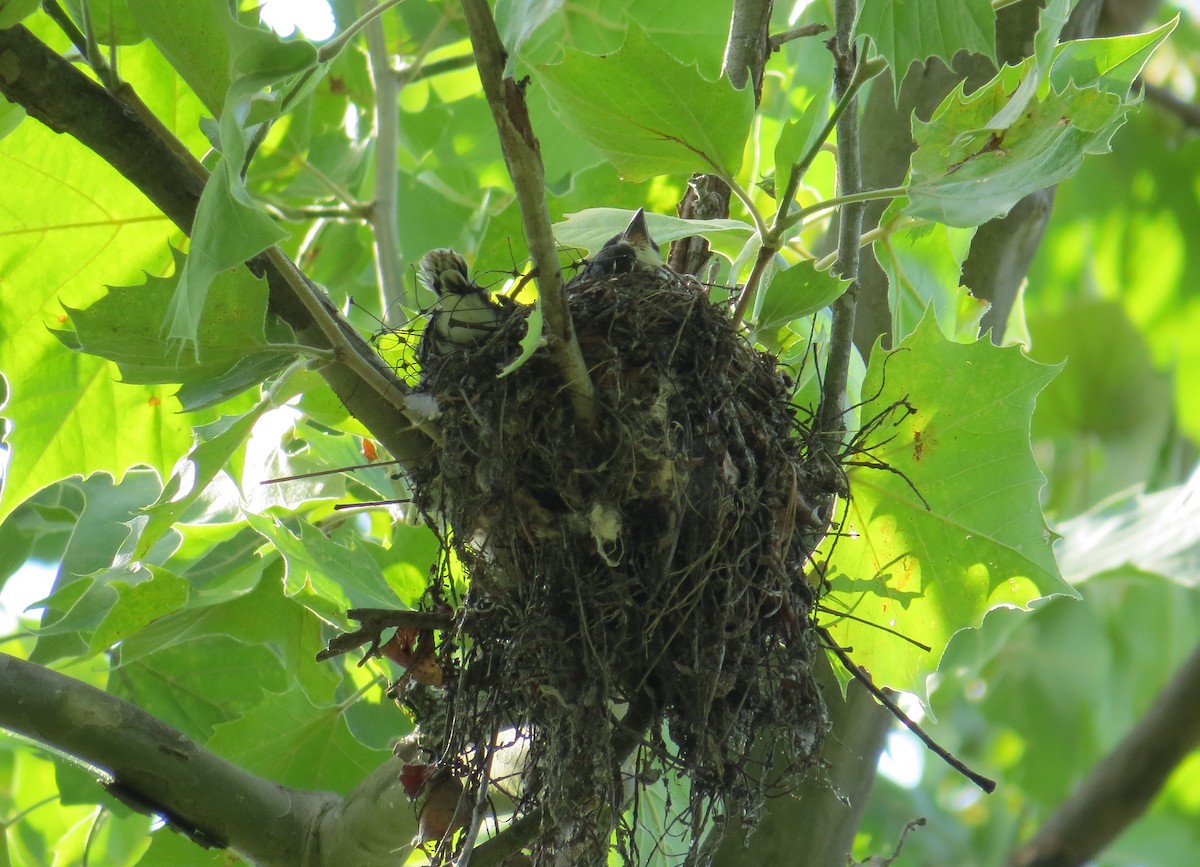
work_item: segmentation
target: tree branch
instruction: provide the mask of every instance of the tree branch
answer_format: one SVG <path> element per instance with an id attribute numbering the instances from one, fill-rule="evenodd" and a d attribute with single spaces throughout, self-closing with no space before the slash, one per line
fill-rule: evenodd
<path id="1" fill-rule="evenodd" d="M 1179 763 L 1200 744 L 1200 650 L 1199 646 L 1127 736 L 1095 767 L 1071 797 L 1049 819 L 1031 840 L 1015 852 L 1007 863 L 1013 867 L 1059 867 L 1087 863 L 1143 813 Z"/>
<path id="2" fill-rule="evenodd" d="M 399 123 L 399 85 L 390 65 L 382 17 L 376 17 L 366 25 L 365 32 L 371 76 L 375 89 L 374 195 L 370 218 L 373 234 L 376 278 L 379 285 L 382 318 L 386 322 L 394 305 L 404 300 L 397 213 L 398 207 L 398 185 L 397 142 Z"/>
<path id="3" fill-rule="evenodd" d="M 504 76 L 506 54 L 486 0 L 461 0 L 483 88 L 496 125 L 506 164 L 517 196 L 526 237 L 537 275 L 540 302 L 552 340 L 550 349 L 566 383 L 577 421 L 590 426 L 595 419 L 594 388 L 579 347 L 563 291 L 563 283 L 545 194 L 544 173 L 539 144 L 533 131 L 524 95 L 524 85 Z"/>
<path id="4" fill-rule="evenodd" d="M 834 303 L 829 352 L 816 428 L 820 435 L 839 435 L 844 429 L 844 410 L 850 357 L 852 350 L 858 291 L 859 245 L 864 207 L 859 201 L 843 205 L 839 215 L 838 234 L 838 256 L 833 269 L 836 276 L 852 282 L 849 289 Z M 838 155 L 837 160 L 838 188 L 839 198 L 860 193 L 862 186 L 857 98 L 850 98 L 837 122 Z M 835 35 L 832 41 L 834 57 L 834 86 L 840 105 L 855 86 L 857 67 L 852 36 L 857 4 L 855 0 L 835 0 Z"/>
<path id="5" fill-rule="evenodd" d="M 768 40 L 768 32 L 772 4 L 771 0 L 734 0 L 730 28 L 723 63 L 723 71 L 735 89 L 742 90 L 750 80 L 754 88 L 756 105 L 760 102 L 763 71 L 766 59 L 771 51 Z"/>
<path id="6" fill-rule="evenodd" d="M 152 130 L 136 113 L 48 48 L 22 26 L 0 30 L 0 93 L 56 132 L 69 134 L 115 167 L 184 232 L 189 234 L 206 177 L 199 165 L 178 155 L 185 149 L 164 130 Z M 405 414 L 405 386 L 340 315 L 327 296 L 306 279 L 279 249 L 273 248 L 246 264 L 268 280 L 270 307 L 296 330 L 298 341 L 319 349 L 334 349 L 338 361 L 320 370 L 342 402 L 398 460 L 410 464 L 425 458 L 433 443 L 422 418 Z"/>
<path id="7" fill-rule="evenodd" d="M 31 662 L 0 653 L 0 727 L 61 750 L 110 776 L 105 788 L 132 808 L 162 816 L 173 828 L 206 845 L 231 847 L 263 867 L 333 864 L 394 865 L 397 850 L 407 846 L 417 824 L 411 805 L 394 790 L 387 796 L 391 782 L 398 782 L 398 762 L 387 762 L 344 800 L 333 794 L 286 787 L 250 773 L 216 756 L 143 710 L 104 691 Z M 335 850 L 343 860 L 325 860 Z"/>

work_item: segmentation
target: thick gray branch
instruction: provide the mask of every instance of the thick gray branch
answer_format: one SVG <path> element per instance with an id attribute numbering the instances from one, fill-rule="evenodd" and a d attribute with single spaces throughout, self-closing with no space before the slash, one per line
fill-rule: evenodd
<path id="1" fill-rule="evenodd" d="M 1113 751 L 1097 764 L 1073 795 L 1052 816 L 1035 836 L 1009 859 L 1013 867 L 1066 867 L 1090 861 L 1144 812 L 1179 763 L 1200 744 L 1200 650 L 1198 646 L 1143 717 Z"/>
<path id="2" fill-rule="evenodd" d="M 772 5 L 771 0 L 734 0 L 729 35 L 727 41 L 723 63 L 724 73 L 736 89 L 742 90 L 749 80 L 753 83 L 756 105 L 760 100 L 763 71 L 767 57 L 771 51 L 768 34 Z"/>

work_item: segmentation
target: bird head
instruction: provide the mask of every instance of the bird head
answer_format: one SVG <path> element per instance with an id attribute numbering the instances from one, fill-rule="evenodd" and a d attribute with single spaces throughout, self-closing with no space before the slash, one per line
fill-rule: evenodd
<path id="1" fill-rule="evenodd" d="M 628 273 L 660 273 L 666 266 L 661 256 L 659 245 L 650 237 L 643 209 L 639 208 L 623 232 L 610 238 L 587 264 L 577 279 L 583 280 Z"/>
<path id="2" fill-rule="evenodd" d="M 468 277 L 468 267 L 464 258 L 454 250 L 446 248 L 439 248 L 430 251 L 421 258 L 418 268 L 418 276 L 421 284 L 441 297 L 448 294 L 461 295 L 478 291 L 478 286 Z"/>

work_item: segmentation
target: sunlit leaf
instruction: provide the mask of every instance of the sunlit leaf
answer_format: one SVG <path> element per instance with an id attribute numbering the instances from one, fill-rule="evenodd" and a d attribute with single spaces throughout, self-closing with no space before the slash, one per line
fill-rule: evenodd
<path id="1" fill-rule="evenodd" d="M 825 599 L 832 636 L 882 685 L 924 693 L 923 678 L 935 670 L 950 637 L 960 630 L 979 625 L 987 611 L 1000 606 L 1025 607 L 1039 597 L 1072 592 L 1059 575 L 1050 546 L 1052 536 L 1041 514 L 1039 496 L 1044 480 L 1033 458 L 1027 433 L 1035 399 L 1056 369 L 1030 361 L 1016 347 L 998 348 L 985 340 L 966 345 L 945 340 L 933 319 L 928 316 L 894 353 L 873 352 L 863 391 L 874 399 L 862 410 L 866 425 L 874 412 L 883 423 L 866 437 L 859 462 L 886 464 L 887 470 L 859 466 L 850 470 L 851 501 L 836 542 L 829 545 L 830 594 Z M 929 653 L 877 627 L 886 627 L 932 647 Z M 867 623 L 836 617 L 846 611 Z M 908 415 L 900 403 L 905 400 L 914 410 Z"/>
<path id="2" fill-rule="evenodd" d="M 753 112 L 753 95 L 748 88 L 738 92 L 725 80 L 708 81 L 695 68 L 683 65 L 654 45 L 639 27 L 631 25 L 623 48 L 612 54 L 598 57 L 571 50 L 562 64 L 537 68 L 537 81 L 546 89 L 554 112 L 584 139 L 599 148 L 625 178 L 636 180 L 669 173 L 717 172 L 732 175 L 739 167 Z"/>
<path id="3" fill-rule="evenodd" d="M 957 51 L 965 50 L 995 58 L 995 13 L 990 0 L 908 0 L 904 2 L 884 2 L 869 0 L 862 5 L 856 28 L 856 34 L 869 37 L 876 50 L 885 58 L 893 72 L 894 85 L 897 92 L 911 64 L 933 57 L 939 57 L 949 66 Z"/>

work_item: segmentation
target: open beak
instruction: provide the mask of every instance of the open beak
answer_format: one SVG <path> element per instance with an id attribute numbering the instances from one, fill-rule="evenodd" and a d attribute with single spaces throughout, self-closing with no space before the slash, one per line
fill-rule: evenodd
<path id="1" fill-rule="evenodd" d="M 633 249 L 637 260 L 640 265 L 650 270 L 660 268 L 663 264 L 659 246 L 650 236 L 647 225 L 644 210 L 639 208 L 622 234 L 618 239 Z"/>

